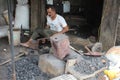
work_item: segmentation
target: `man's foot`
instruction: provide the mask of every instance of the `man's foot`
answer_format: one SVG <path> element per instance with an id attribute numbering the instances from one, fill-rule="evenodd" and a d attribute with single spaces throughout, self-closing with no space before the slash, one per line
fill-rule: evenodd
<path id="1" fill-rule="evenodd" d="M 26 43 L 20 43 L 20 45 L 25 47 L 29 47 L 30 46 Z"/>
<path id="2" fill-rule="evenodd" d="M 20 43 L 20 45 L 28 48 L 34 49 L 38 49 L 38 44 L 40 44 L 36 41 L 32 42 L 34 41 L 29 41 L 25 43 Z"/>
<path id="3" fill-rule="evenodd" d="M 43 45 L 45 42 L 46 44 L 46 39 L 44 37 L 42 40 Z"/>
<path id="4" fill-rule="evenodd" d="M 30 47 L 31 41 L 30 39 L 29 41 L 28 41 L 24 43 L 20 43 L 20 45 L 26 47 Z"/>

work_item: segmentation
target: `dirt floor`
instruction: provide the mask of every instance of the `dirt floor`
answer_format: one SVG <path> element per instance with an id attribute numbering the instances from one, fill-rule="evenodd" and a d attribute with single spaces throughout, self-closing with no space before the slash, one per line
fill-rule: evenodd
<path id="1" fill-rule="evenodd" d="M 38 80 L 40 79 L 32 79 L 35 78 L 41 77 L 41 79 L 40 80 L 48 80 L 51 76 L 41 72 L 42 71 L 38 70 L 38 65 L 37 67 L 38 63 L 37 65 L 39 59 L 39 55 L 43 54 L 48 53 L 49 49 L 48 51 L 49 48 L 48 47 L 46 51 L 46 46 L 42 46 L 42 48 L 38 50 L 34 50 L 18 46 L 17 46 L 15 47 L 14 48 L 14 53 L 16 56 L 20 54 L 21 50 L 29 53 L 29 55 L 20 57 L 16 62 L 17 74 L 17 80 Z M 1 38 L 0 41 L 0 63 L 1 63 L 9 59 L 11 59 L 10 46 L 8 40 L 8 39 L 6 36 L 5 38 Z M 77 37 L 73 35 L 68 35 L 69 37 L 70 42 L 72 46 L 78 50 L 84 50 L 84 45 L 87 45 L 92 43 L 87 39 L 85 39 L 78 37 Z M 0 80 L 11 80 L 12 68 L 11 62 L 8 63 L 1 66 L 0 67 Z M 29 73 L 25 70 L 31 71 L 29 72 Z M 26 65 L 20 65 L 22 64 L 26 64 Z M 27 64 L 30 65 L 26 67 Z M 25 74 L 27 75 L 22 75 Z M 29 66 L 31 65 L 31 67 Z M 25 68 L 23 68 L 24 66 Z M 31 70 L 32 68 L 32 72 Z M 30 73 L 32 74 L 28 74 Z M 22 71 L 24 72 L 21 72 Z M 23 77 L 20 77 L 21 76 Z M 31 76 L 33 77 L 30 77 Z"/>
<path id="2" fill-rule="evenodd" d="M 33 80 L 33 78 L 34 78 L 41 77 L 39 78 L 34 80 L 39 80 L 37 79 L 44 80 L 48 80 L 49 76 L 46 75 L 48 74 L 42 73 L 39 69 L 38 65 L 39 55 L 43 52 L 41 52 L 37 50 L 30 49 L 23 47 L 19 46 L 15 46 L 14 49 L 14 54 L 15 56 L 20 55 L 22 51 L 25 52 L 29 53 L 26 55 L 24 55 L 19 58 L 16 59 L 18 60 L 14 59 L 16 60 L 15 64 L 16 68 L 16 72 L 17 80 Z M 6 61 L 10 59 L 11 59 L 11 57 L 10 46 L 8 42 L 8 38 L 6 37 L 1 39 L 0 40 L 0 64 L 1 64 Z M 12 72 L 12 66 L 11 61 L 5 64 L 1 65 L 0 66 L 0 80 L 12 80 L 11 78 L 13 73 Z"/>
<path id="3" fill-rule="evenodd" d="M 0 63 L 6 60 L 7 60 L 9 54 L 8 54 L 7 50 L 9 49 L 8 42 L 7 38 L 3 38 L 1 39 L 0 40 Z M 6 80 L 6 70 L 4 66 L 0 66 L 0 80 Z"/>

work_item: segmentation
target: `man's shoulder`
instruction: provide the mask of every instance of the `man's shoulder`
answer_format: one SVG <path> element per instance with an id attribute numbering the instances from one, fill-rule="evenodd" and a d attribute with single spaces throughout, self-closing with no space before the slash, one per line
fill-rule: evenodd
<path id="1" fill-rule="evenodd" d="M 63 18 L 64 20 L 63 16 L 62 16 L 58 14 L 57 15 L 58 18 Z"/>
<path id="2" fill-rule="evenodd" d="M 49 18 L 51 17 L 47 15 L 46 17 Z"/>

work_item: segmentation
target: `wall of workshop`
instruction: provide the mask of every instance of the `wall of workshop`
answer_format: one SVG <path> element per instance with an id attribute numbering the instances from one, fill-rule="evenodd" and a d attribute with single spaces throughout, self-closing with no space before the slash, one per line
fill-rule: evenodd
<path id="1" fill-rule="evenodd" d="M 0 27 L 2 25 L 6 25 L 6 22 L 3 16 L 3 11 L 7 10 L 7 0 L 0 0 Z M 14 8 L 15 0 L 12 0 L 12 8 Z"/>
<path id="2" fill-rule="evenodd" d="M 0 14 L 5 10 L 7 9 L 7 0 L 0 0 Z"/>
<path id="3" fill-rule="evenodd" d="M 68 0 L 70 1 L 71 9 L 70 7 L 71 14 L 79 14 L 80 13 L 80 9 L 84 8 L 83 7 L 83 0 Z"/>
<path id="4" fill-rule="evenodd" d="M 7 0 L 0 0 L 0 25 L 2 25 L 6 24 L 6 23 L 3 17 L 3 11 L 7 9 Z"/>
<path id="5" fill-rule="evenodd" d="M 78 5 L 82 5 L 82 0 L 69 0 L 71 4 L 72 5 L 76 5 L 77 6 Z"/>
<path id="6" fill-rule="evenodd" d="M 7 10 L 7 0 L 0 0 L 0 13 L 1 15 L 3 11 L 6 10 Z M 15 0 L 11 0 L 13 2 L 11 2 L 13 10 L 14 9 L 16 1 L 15 3 Z"/>

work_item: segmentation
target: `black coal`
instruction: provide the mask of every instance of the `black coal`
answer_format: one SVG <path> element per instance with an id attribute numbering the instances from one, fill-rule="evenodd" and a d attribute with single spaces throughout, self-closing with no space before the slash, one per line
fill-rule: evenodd
<path id="1" fill-rule="evenodd" d="M 85 56 L 81 56 L 84 58 L 80 58 L 82 59 L 76 64 L 75 63 L 75 68 L 73 69 L 81 74 L 85 74 L 88 75 L 93 73 L 98 70 L 100 70 L 100 69 L 109 65 L 108 62 L 107 58 L 105 56 L 97 57 Z M 98 75 L 94 76 L 94 77 L 90 79 L 90 78 L 87 80 L 98 80 Z M 102 60 L 106 60 L 106 63 L 103 63 Z M 101 75 L 102 75 L 102 74 L 101 73 Z"/>
<path id="2" fill-rule="evenodd" d="M 41 71 L 38 66 L 38 62 L 39 58 L 38 56 L 34 56 L 32 55 L 33 56 L 23 57 L 19 60 L 15 62 L 16 70 L 15 68 L 16 72 L 16 79 L 19 80 L 49 80 L 50 76 L 49 76 Z M 11 63 L 7 64 L 6 65 L 7 70 L 8 68 L 7 72 L 8 70 L 7 74 L 8 76 L 8 80 L 12 80 L 12 68 Z"/>

